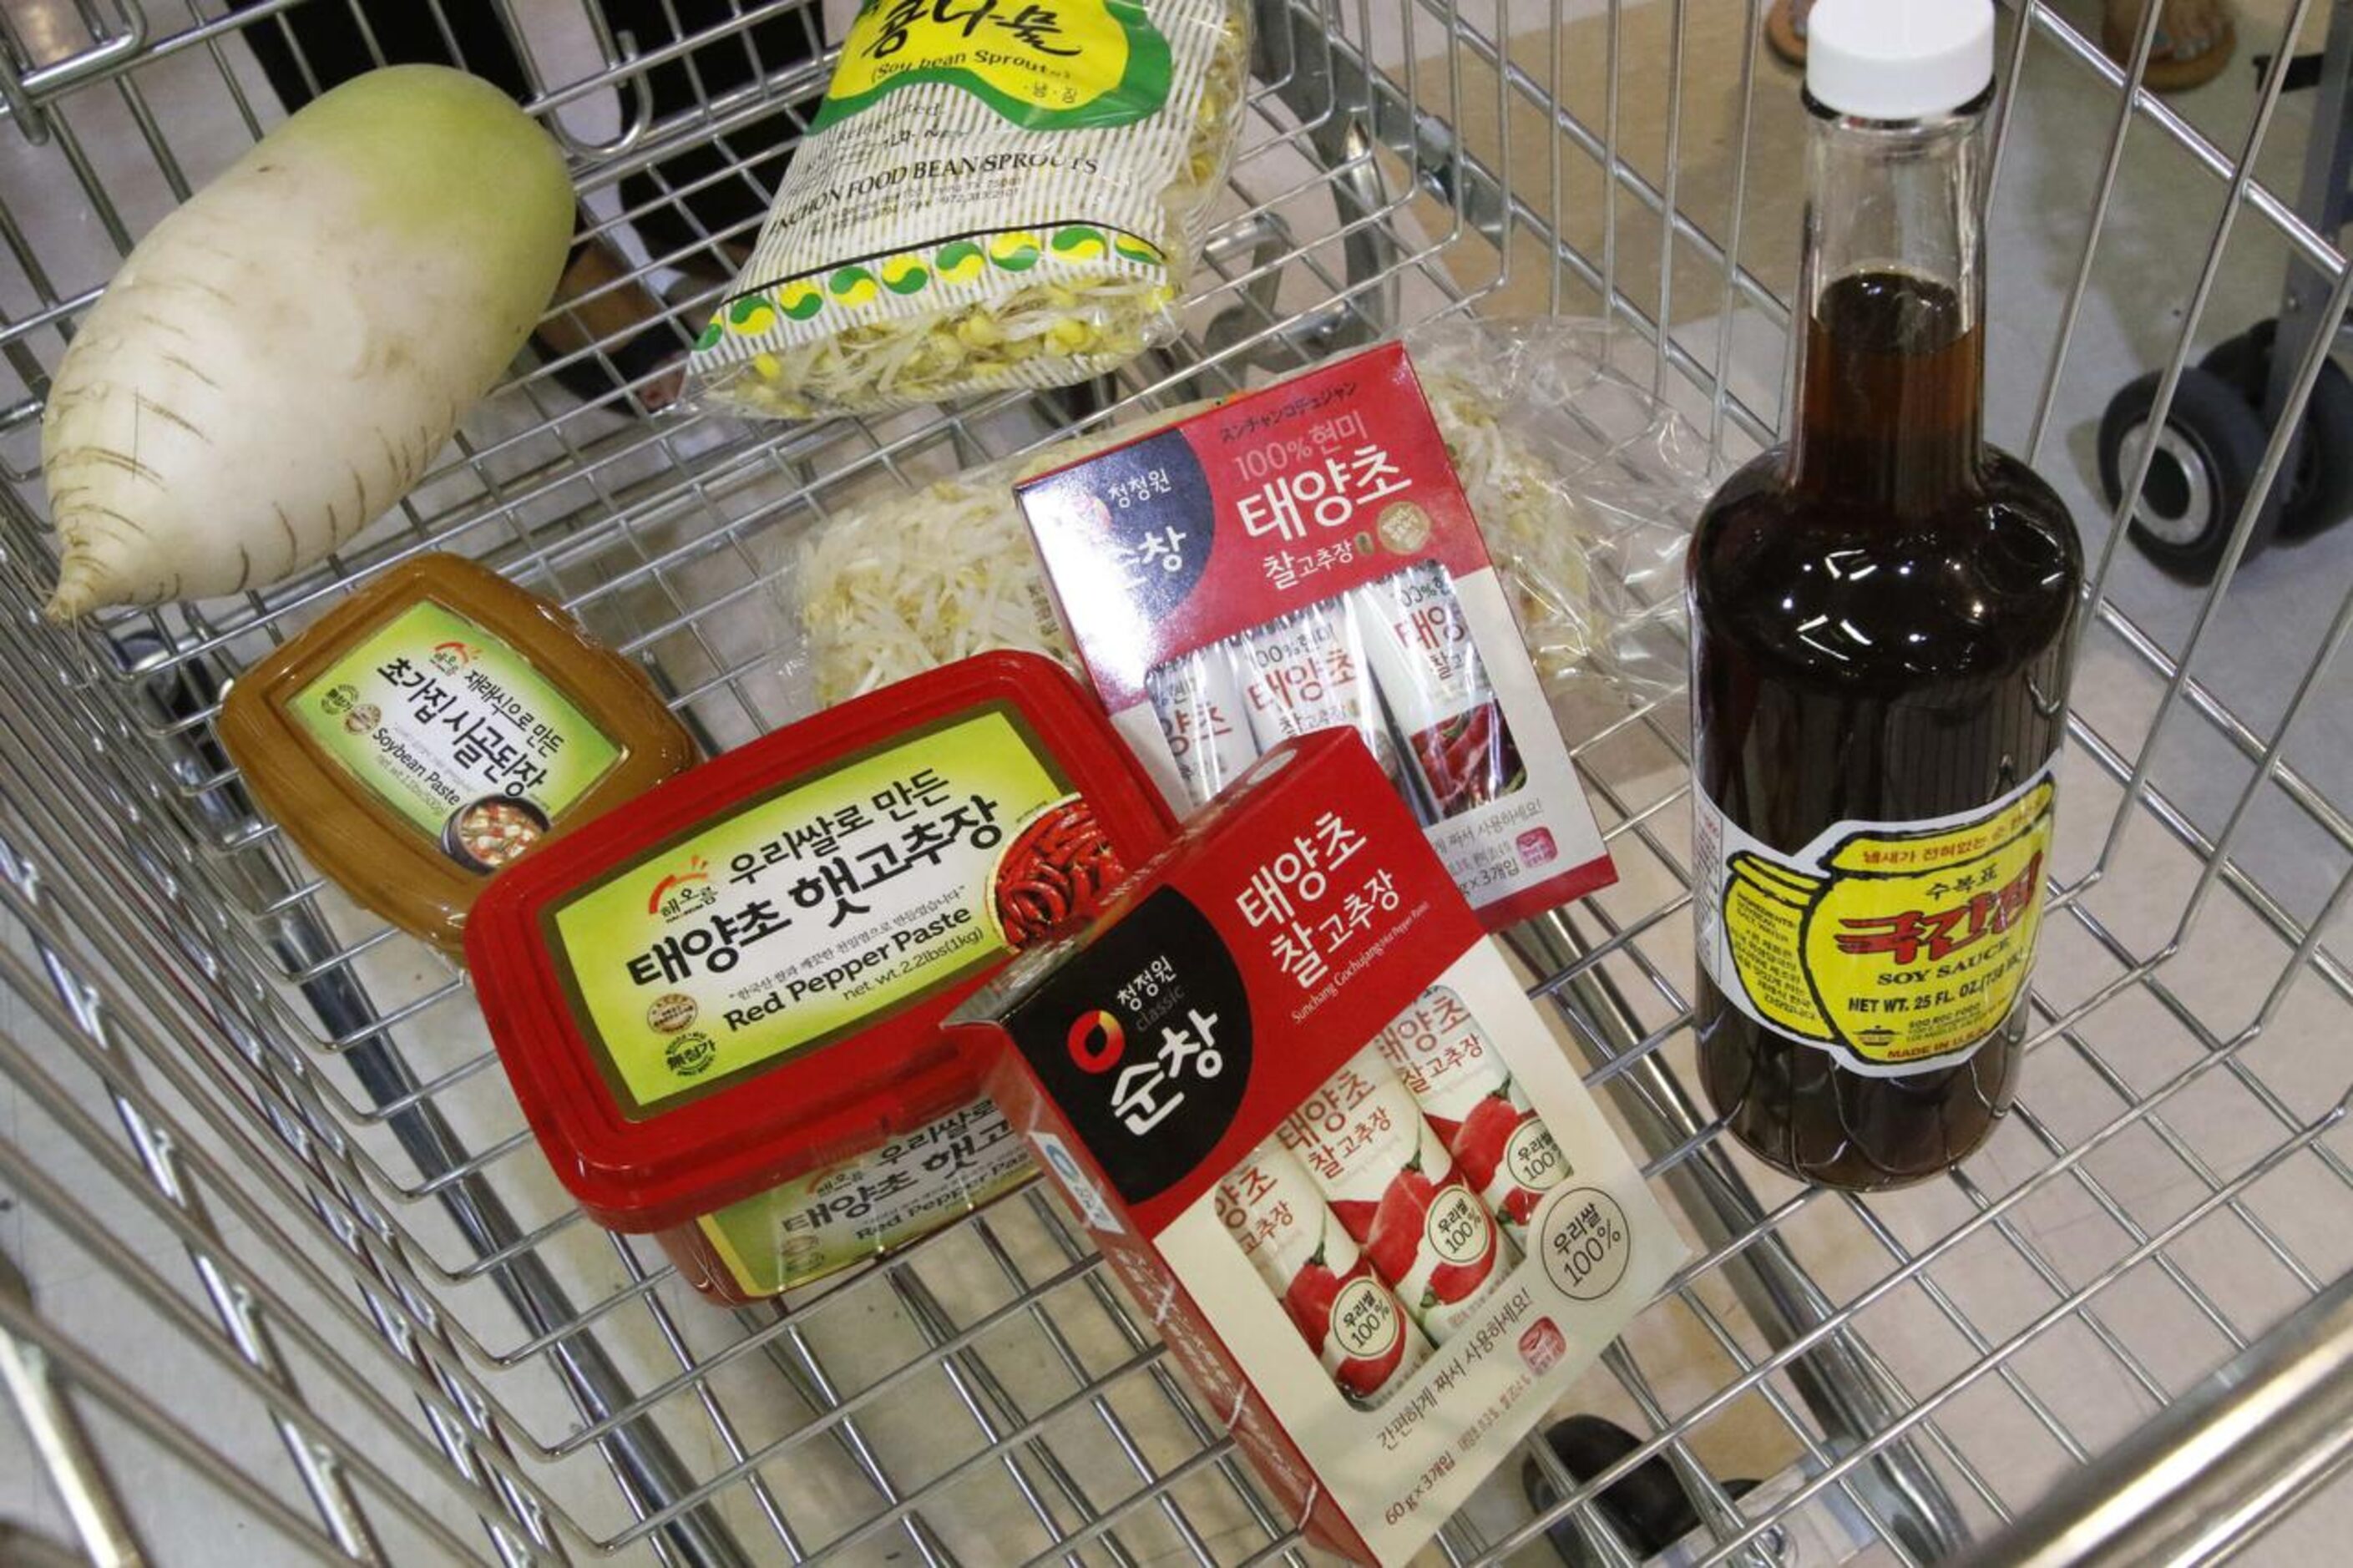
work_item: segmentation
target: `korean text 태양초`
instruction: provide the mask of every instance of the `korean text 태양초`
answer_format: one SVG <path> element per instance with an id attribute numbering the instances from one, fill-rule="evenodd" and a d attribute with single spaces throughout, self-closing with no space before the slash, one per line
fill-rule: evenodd
<path id="1" fill-rule="evenodd" d="M 1321 812 L 1310 833 L 1301 835 L 1254 868 L 1245 888 L 1236 898 L 1236 907 L 1251 928 L 1266 931 L 1276 964 L 1305 991 L 1325 977 L 1335 956 L 1382 913 L 1396 910 L 1399 900 L 1392 871 L 1382 867 L 1359 881 L 1334 878 L 1360 850 L 1365 839 L 1335 811 Z"/>
<path id="2" fill-rule="evenodd" d="M 1411 489 L 1411 482 L 1384 447 L 1368 442 L 1339 456 L 1319 457 L 1301 444 L 1295 452 L 1288 446 L 1263 449 L 1284 454 L 1252 492 L 1240 498 L 1235 511 L 1249 536 L 1295 543 L 1308 537 L 1310 524 L 1324 531 L 1344 530 L 1356 522 L 1361 510 Z"/>

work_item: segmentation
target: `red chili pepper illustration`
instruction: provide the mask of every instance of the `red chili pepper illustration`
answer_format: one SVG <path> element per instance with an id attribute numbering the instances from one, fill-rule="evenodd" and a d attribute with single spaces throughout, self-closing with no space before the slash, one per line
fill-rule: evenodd
<path id="1" fill-rule="evenodd" d="M 1218 1185 L 1219 1215 L 1262 1280 L 1280 1295 L 1285 1312 L 1343 1393 L 1360 1405 L 1376 1405 L 1430 1352 L 1429 1342 L 1320 1196 L 1311 1177 L 1279 1143 L 1271 1141 L 1236 1166 Z"/>
<path id="2" fill-rule="evenodd" d="M 1450 816 L 1506 795 L 1522 786 L 1525 770 L 1496 703 L 1490 701 L 1412 737 L 1414 753 L 1443 816 Z"/>
<path id="3" fill-rule="evenodd" d="M 1477 1320 L 1485 1290 L 1500 1279 L 1506 1254 L 1491 1213 L 1460 1174 L 1455 1161 L 1422 1116 L 1410 1089 L 1387 1064 L 1377 1043 L 1337 1073 L 1279 1129 L 1278 1140 L 1314 1184 L 1344 1230 L 1362 1247 L 1375 1275 L 1398 1296 L 1433 1342 L 1441 1342 Z"/>
<path id="4" fill-rule="evenodd" d="M 1329 1237 L 1301 1269 L 1283 1296 L 1290 1315 L 1318 1355 L 1324 1357 L 1334 1329 L 1334 1312 L 1346 1290 L 1361 1304 L 1360 1309 L 1379 1312 L 1384 1305 L 1398 1316 L 1394 1331 L 1386 1334 L 1386 1347 L 1370 1357 L 1326 1357 L 1335 1382 L 1345 1392 L 1363 1401 L 1376 1396 L 1405 1361 L 1409 1331 L 1391 1295 L 1376 1279 L 1370 1265 L 1360 1254 L 1346 1273 L 1335 1273 L 1327 1261 Z"/>
<path id="5" fill-rule="evenodd" d="M 1284 1293 L 1285 1307 L 1311 1346 L 1320 1356 L 1328 1339 L 1330 1310 L 1340 1290 L 1341 1279 L 1325 1262 L 1325 1249 L 1322 1246 L 1300 1269 Z"/>
<path id="6" fill-rule="evenodd" d="M 1087 801 L 1073 799 L 1050 809 L 1023 830 L 999 861 L 995 893 L 997 913 L 1009 947 L 1018 951 L 1096 911 L 1102 897 L 1126 874 Z"/>
<path id="7" fill-rule="evenodd" d="M 1393 1284 L 1408 1278 L 1420 1247 L 1429 1207 L 1437 1189 L 1422 1173 L 1419 1157 L 1397 1173 L 1377 1205 L 1366 1243 L 1376 1271 Z"/>
<path id="8" fill-rule="evenodd" d="M 1461 1124 L 1457 1134 L 1447 1139 L 1473 1190 L 1486 1191 L 1503 1161 L 1511 1136 L 1527 1114 L 1512 1103 L 1507 1085 L 1481 1099 Z"/>
<path id="9" fill-rule="evenodd" d="M 1384 1030 L 1378 1044 L 1384 1058 L 1400 1076 L 1472 1187 L 1507 1227 L 1523 1231 L 1545 1193 L 1568 1175 L 1569 1162 L 1511 1076 L 1503 1058 L 1461 995 L 1443 984 L 1428 991 Z"/>

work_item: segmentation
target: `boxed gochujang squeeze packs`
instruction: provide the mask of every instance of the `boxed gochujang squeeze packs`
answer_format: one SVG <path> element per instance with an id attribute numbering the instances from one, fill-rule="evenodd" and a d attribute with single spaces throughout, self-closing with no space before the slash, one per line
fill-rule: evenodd
<path id="1" fill-rule="evenodd" d="M 1179 814 L 1201 805 L 1282 739 L 1335 726 L 1358 731 L 1486 926 L 1493 930 L 1612 883 L 1615 874 L 1493 563 L 1404 348 L 1393 343 L 1328 364 L 1024 481 L 1017 489 L 1063 618 L 1103 704 Z"/>
<path id="2" fill-rule="evenodd" d="M 1419 1548 L 1672 1273 L 1684 1248 L 1496 948 L 1353 730 L 1285 742 L 1259 760 L 1074 938 L 1034 950 L 950 1016 L 991 1089 L 1215 1411 L 1227 1420 L 1280 1504 L 1320 1542 L 1367 1563 L 1398 1563 Z"/>

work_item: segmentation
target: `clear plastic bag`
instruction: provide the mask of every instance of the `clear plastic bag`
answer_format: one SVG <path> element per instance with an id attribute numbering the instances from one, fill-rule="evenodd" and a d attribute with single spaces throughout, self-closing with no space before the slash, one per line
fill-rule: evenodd
<path id="1" fill-rule="evenodd" d="M 1630 348 L 1645 360 L 1652 351 L 1624 330 L 1571 318 L 1441 321 L 1408 335 L 1408 346 L 1492 555 L 1516 590 L 1521 625 L 1540 675 L 1555 693 L 1604 683 L 1632 706 L 1645 706 L 1683 688 L 1688 674 L 1682 572 L 1688 532 L 1718 482 L 1704 436 L 1616 366 Z"/>
<path id="2" fill-rule="evenodd" d="M 1514 322 L 1446 321 L 1408 336 L 1409 351 L 1491 554 L 1513 589 L 1523 631 L 1548 690 L 1649 704 L 1681 688 L 1685 679 L 1681 561 L 1689 527 L 1715 485 L 1703 437 L 1610 363 L 1617 332 L 1592 322 L 1547 320 Z M 1080 444 L 1071 441 L 835 514 L 799 541 L 797 559 L 780 580 L 806 633 L 818 700 L 828 704 L 987 648 L 1009 647 L 1050 654 L 1076 668 L 1011 489 L 1018 477 L 1072 461 Z M 1178 416 L 1172 413 L 1110 433 L 1126 437 Z"/>
<path id="3" fill-rule="evenodd" d="M 1236 0 L 866 0 L 849 31 L 825 102 L 786 174 L 752 255 L 697 343 L 690 364 L 691 395 L 702 406 L 776 418 L 888 411 L 1005 386 L 1061 386 L 1110 372 L 1176 331 L 1171 309 L 1196 262 L 1242 120 L 1249 61 L 1248 7 Z"/>

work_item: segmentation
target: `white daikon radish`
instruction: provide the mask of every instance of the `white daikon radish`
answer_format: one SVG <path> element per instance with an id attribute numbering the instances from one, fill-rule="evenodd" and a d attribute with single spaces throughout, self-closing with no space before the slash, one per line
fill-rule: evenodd
<path id="1" fill-rule="evenodd" d="M 206 597 L 266 585 L 321 559 L 402 498 L 525 342 L 564 268 L 575 204 L 562 156 L 547 134 L 494 86 L 448 68 L 417 65 L 377 69 L 330 90 L 299 111 L 141 240 L 80 326 L 54 381 L 43 420 L 43 468 L 64 559 L 47 615 L 63 621 L 104 605 Z"/>

